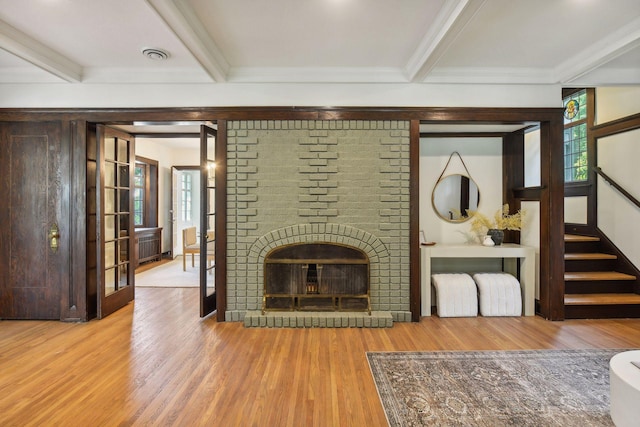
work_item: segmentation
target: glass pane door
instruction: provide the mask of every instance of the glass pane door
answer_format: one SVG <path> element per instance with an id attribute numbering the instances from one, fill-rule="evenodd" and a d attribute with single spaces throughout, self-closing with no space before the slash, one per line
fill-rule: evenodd
<path id="1" fill-rule="evenodd" d="M 134 277 L 131 259 L 133 254 L 133 218 L 131 214 L 134 158 L 134 142 L 133 137 L 125 133 L 103 126 L 98 126 L 98 161 L 97 186 L 99 190 L 98 231 L 99 266 L 101 265 L 98 289 L 98 316 L 103 317 L 125 305 L 134 298 Z"/>
<path id="2" fill-rule="evenodd" d="M 216 263 L 215 257 L 216 227 L 215 197 L 216 189 L 216 130 L 202 125 L 201 130 L 201 242 L 201 254 L 207 254 L 200 257 L 200 314 L 202 318 L 216 310 L 216 294 L 215 281 L 216 273 L 215 269 Z"/>

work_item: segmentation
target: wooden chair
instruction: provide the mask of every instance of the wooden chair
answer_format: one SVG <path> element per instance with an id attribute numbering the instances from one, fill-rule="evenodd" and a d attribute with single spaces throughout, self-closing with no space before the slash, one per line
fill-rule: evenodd
<path id="1" fill-rule="evenodd" d="M 187 254 L 191 254 L 192 262 L 192 267 L 195 267 L 195 259 L 194 261 L 195 254 L 200 254 L 200 246 L 197 239 L 196 227 L 190 227 L 182 230 L 182 237 L 183 259 L 183 271 L 186 271 L 186 260 Z"/>

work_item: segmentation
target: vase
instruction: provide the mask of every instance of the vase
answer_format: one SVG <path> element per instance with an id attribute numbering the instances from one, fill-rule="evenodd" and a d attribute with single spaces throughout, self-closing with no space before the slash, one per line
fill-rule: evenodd
<path id="1" fill-rule="evenodd" d="M 495 244 L 496 245 L 501 245 L 503 241 L 504 237 L 504 230 L 496 229 L 490 229 L 487 231 L 487 235 L 491 236 L 491 238 Z"/>
<path id="2" fill-rule="evenodd" d="M 495 244 L 495 243 L 491 237 L 491 236 L 488 235 L 484 237 L 482 244 L 484 246 L 494 246 Z"/>

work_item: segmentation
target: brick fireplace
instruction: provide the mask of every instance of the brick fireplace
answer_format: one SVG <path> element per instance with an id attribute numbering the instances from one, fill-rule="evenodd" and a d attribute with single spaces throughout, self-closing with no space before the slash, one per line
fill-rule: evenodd
<path id="1" fill-rule="evenodd" d="M 303 121 L 271 121 L 232 121 L 228 123 L 227 292 L 227 309 L 225 316 L 227 321 L 244 321 L 246 326 L 389 326 L 389 321 L 410 321 L 409 296 L 409 121 Z M 268 253 L 281 246 L 314 243 L 331 243 L 353 247 L 365 254 L 369 262 L 369 294 L 372 314 L 341 312 L 333 317 L 324 312 L 306 311 L 302 314 L 262 313 L 265 279 L 265 260 Z"/>

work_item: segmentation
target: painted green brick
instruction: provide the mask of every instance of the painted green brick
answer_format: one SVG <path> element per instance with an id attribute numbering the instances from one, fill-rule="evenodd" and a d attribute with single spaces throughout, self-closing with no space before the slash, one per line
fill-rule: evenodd
<path id="1" fill-rule="evenodd" d="M 229 153 L 236 153 L 229 156 L 228 173 L 233 179 L 228 182 L 228 245 L 242 244 L 228 254 L 228 264 L 239 268 L 231 270 L 233 286 L 246 288 L 242 303 L 249 310 L 260 308 L 263 276 L 255 267 L 256 259 L 264 255 L 253 250 L 257 245 L 266 251 L 282 243 L 319 240 L 338 241 L 357 247 L 371 245 L 361 240 L 368 235 L 377 236 L 382 247 L 387 246 L 390 253 L 371 253 L 371 260 L 380 267 L 371 272 L 372 294 L 390 298 L 388 289 L 392 258 L 401 269 L 393 269 L 394 275 L 399 275 L 402 283 L 408 283 L 408 262 L 402 261 L 409 255 L 408 226 L 409 194 L 408 153 L 409 122 L 401 121 L 284 121 L 273 120 L 250 123 L 242 121 L 229 122 Z M 407 296 L 401 291 L 399 300 L 371 304 L 402 312 L 408 312 Z M 266 244 L 265 236 L 278 229 L 289 229 L 285 237 L 278 235 Z M 234 301 L 228 301 L 228 310 L 240 310 L 233 307 Z M 345 230 L 356 230 L 353 235 L 342 235 Z M 350 228 L 336 227 L 336 223 L 349 224 Z M 306 226 L 314 226 L 313 234 Z M 259 184 L 252 188 L 251 181 Z M 403 317 L 394 312 L 393 317 Z"/>

